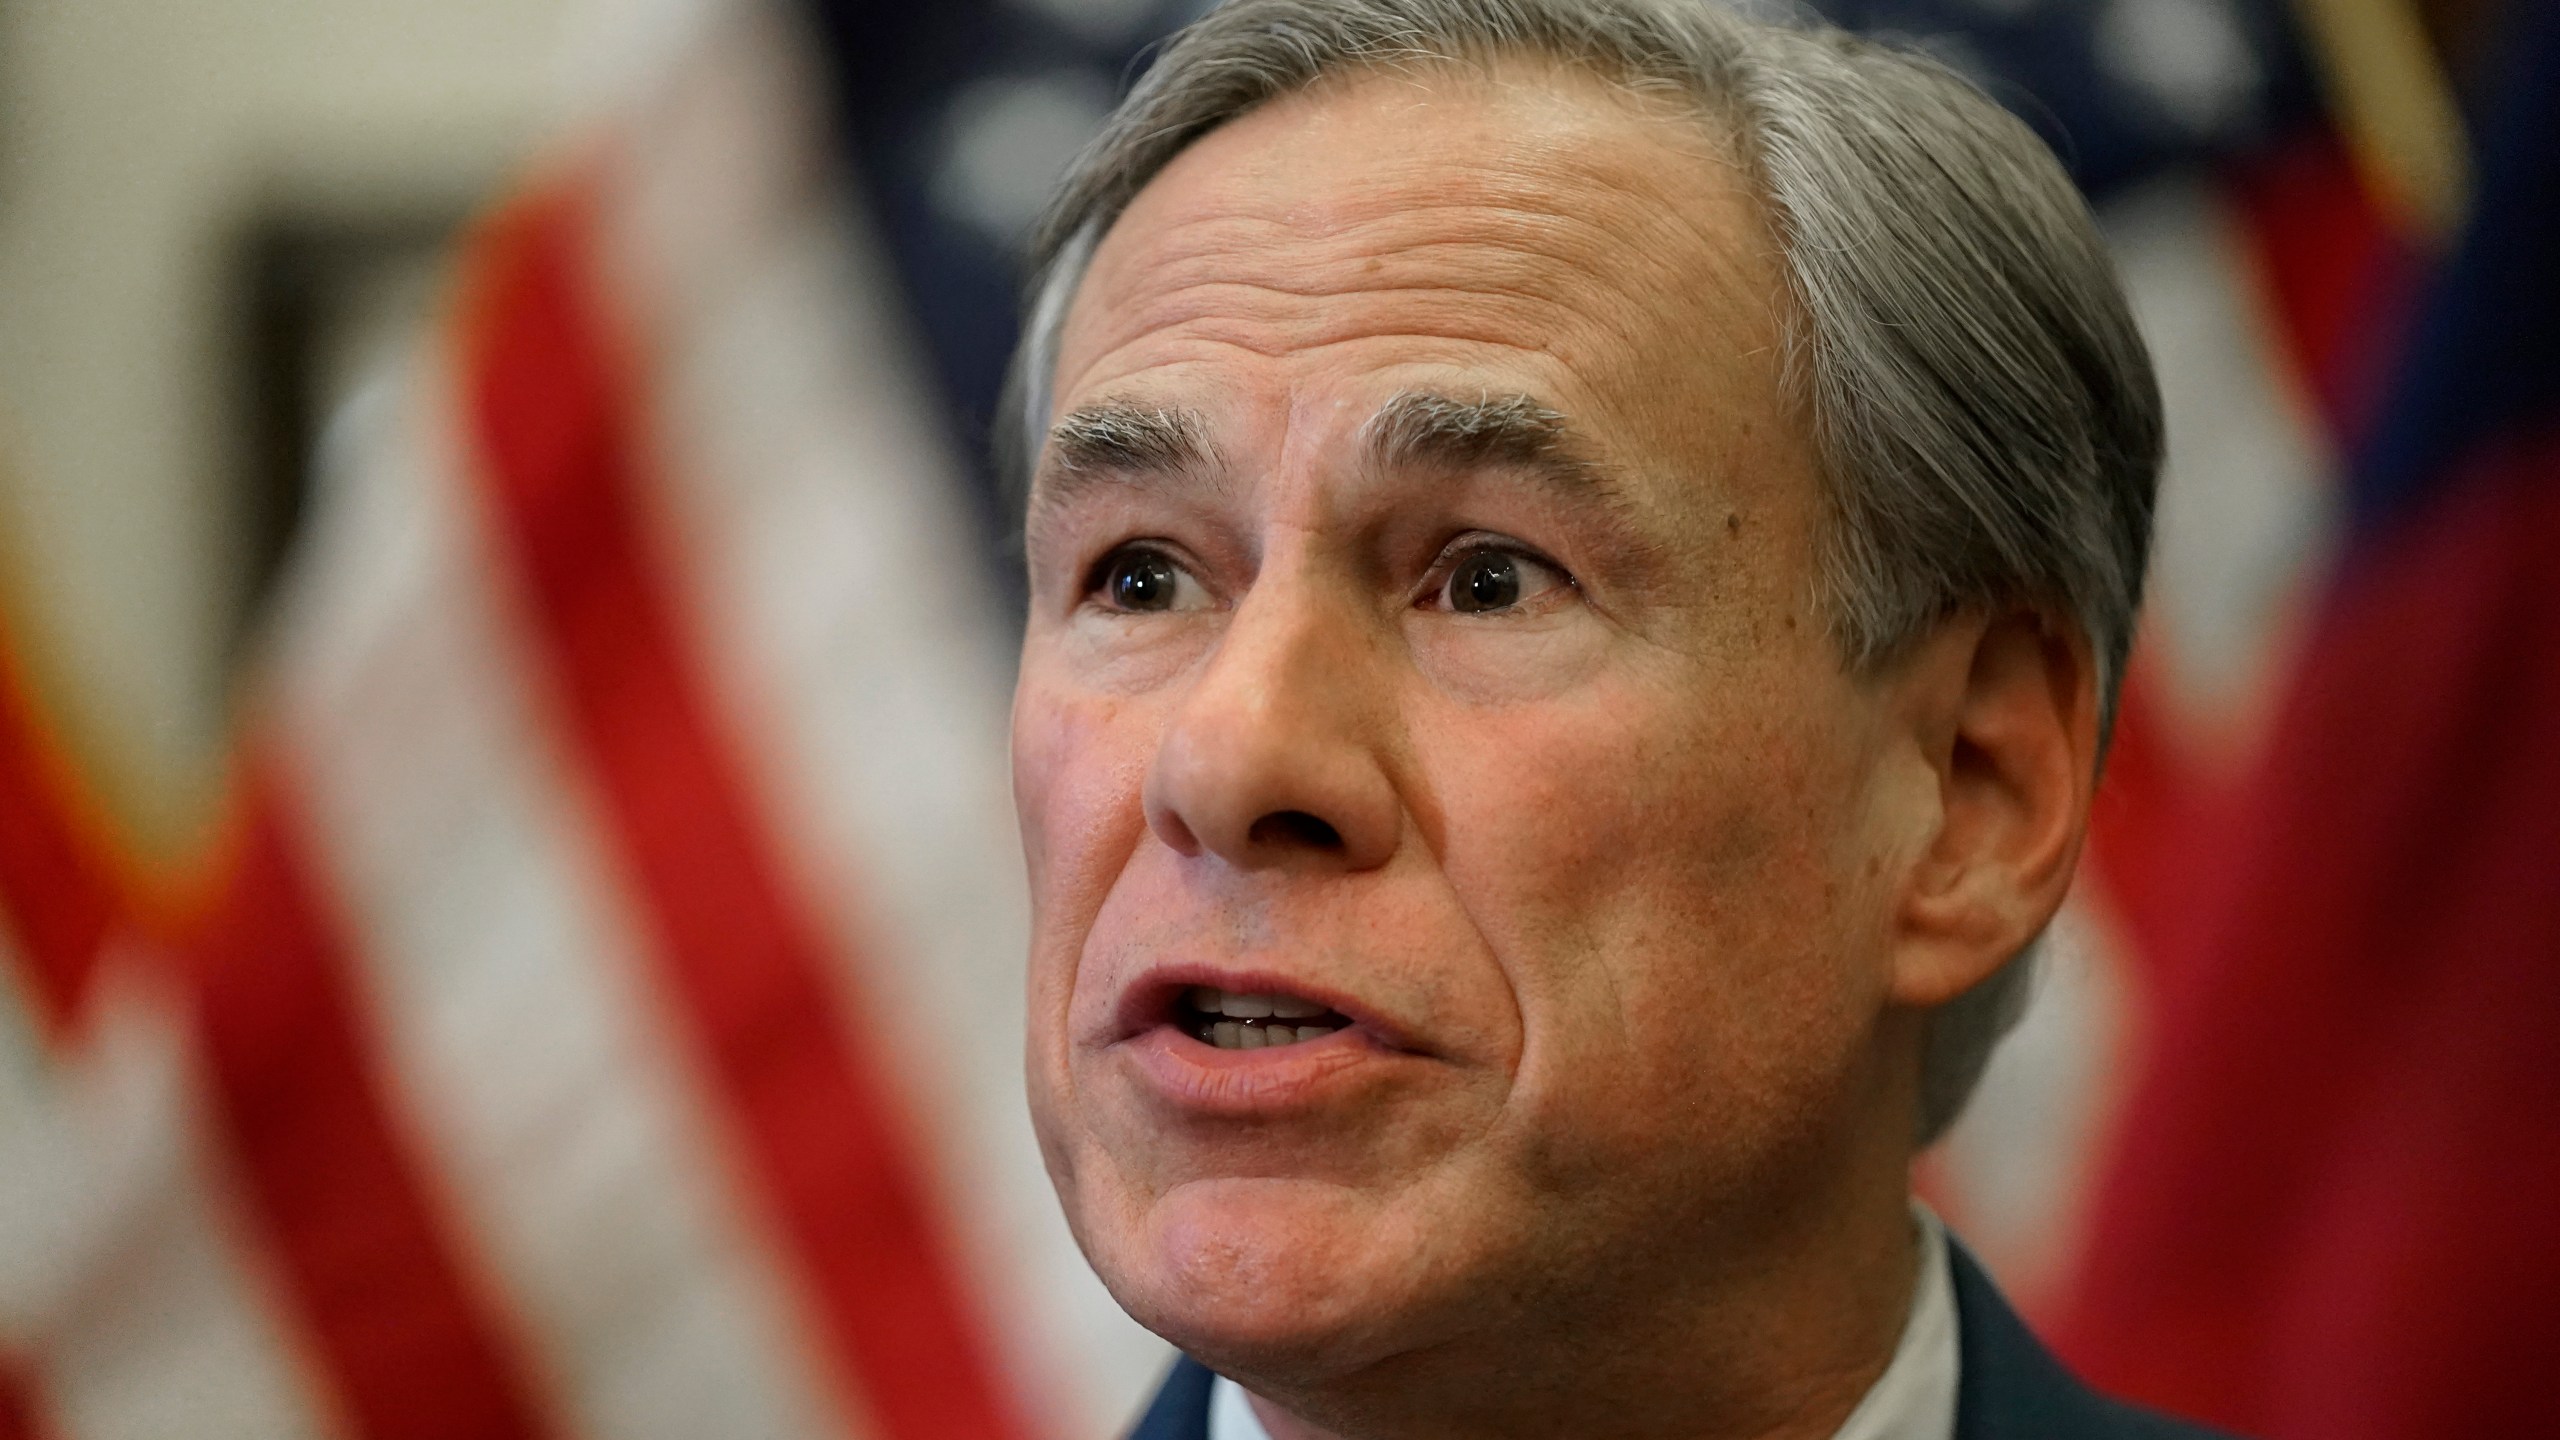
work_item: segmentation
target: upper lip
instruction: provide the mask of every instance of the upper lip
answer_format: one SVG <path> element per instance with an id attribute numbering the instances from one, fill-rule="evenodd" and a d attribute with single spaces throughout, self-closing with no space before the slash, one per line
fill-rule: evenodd
<path id="1" fill-rule="evenodd" d="M 1116 1041 L 1137 1036 L 1168 1020 L 1179 998 L 1193 987 L 1207 987 L 1238 994 L 1289 995 L 1320 1004 L 1346 1018 L 1385 1048 L 1424 1054 L 1427 1050 L 1411 1032 L 1352 995 L 1322 984 L 1276 972 L 1180 961 L 1149 967 L 1124 985 L 1116 1011 L 1112 1038 Z"/>

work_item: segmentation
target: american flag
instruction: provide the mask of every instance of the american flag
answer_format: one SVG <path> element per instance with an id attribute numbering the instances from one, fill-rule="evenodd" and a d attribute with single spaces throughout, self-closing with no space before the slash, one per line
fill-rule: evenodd
<path id="1" fill-rule="evenodd" d="M 412 362 L 339 422 L 319 515 L 245 692 L 226 837 L 190 896 L 153 904 L 100 833 L 21 685 L 0 738 L 0 848 L 14 1036 L 0 1090 L 0 1430 L 56 1436 L 1003 1437 L 1106 1432 L 1162 1353 L 1108 1304 L 1055 1217 L 1019 1098 L 1021 881 L 1005 781 L 1003 600 L 980 559 L 965 494 L 830 158 L 806 53 L 783 15 L 697 5 L 597 124 L 574 131 L 463 243 L 448 303 Z"/>

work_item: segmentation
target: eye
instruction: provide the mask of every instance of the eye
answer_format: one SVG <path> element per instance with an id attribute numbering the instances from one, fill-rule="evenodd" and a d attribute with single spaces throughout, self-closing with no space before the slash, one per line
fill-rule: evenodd
<path id="1" fill-rule="evenodd" d="M 1570 578 L 1548 563 L 1515 549 L 1479 544 L 1458 553 L 1436 597 L 1452 612 L 1476 614 L 1506 611 L 1572 584 Z"/>
<path id="2" fill-rule="evenodd" d="M 1164 552 L 1150 547 L 1131 546 L 1112 553 L 1097 569 L 1093 589 L 1108 608 L 1128 613 L 1151 613 L 1200 608 L 1206 602 L 1199 581 Z"/>

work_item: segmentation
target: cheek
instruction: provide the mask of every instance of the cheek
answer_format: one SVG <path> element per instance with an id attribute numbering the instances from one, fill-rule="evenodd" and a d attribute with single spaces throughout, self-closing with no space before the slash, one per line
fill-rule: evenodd
<path id="1" fill-rule="evenodd" d="M 1586 611 L 1569 609 L 1557 614 L 1497 620 L 1420 613 L 1407 618 L 1408 645 L 1417 671 L 1439 696 L 1481 710 L 1551 703 L 1589 683 L 1608 658 L 1609 639 L 1599 622 Z"/>
<path id="2" fill-rule="evenodd" d="M 1817 799 L 1818 742 L 1788 725 L 1764 689 L 1726 716 L 1694 700 L 1704 689 L 1692 684 L 1665 698 L 1652 686 L 1596 684 L 1581 687 L 1565 701 L 1449 716 L 1420 747 L 1436 759 L 1432 781 L 1446 866 L 1453 882 L 1497 911 L 1504 929 L 1534 950 L 1602 946 L 1619 925 L 1640 922 L 1672 934 L 1720 932 L 1758 910 L 1786 908 L 1769 883 L 1787 884 L 1815 859 L 1815 840 L 1831 818 Z"/>
<path id="3" fill-rule="evenodd" d="M 1146 831 L 1141 790 L 1157 727 L 1146 709 L 1114 698 L 1068 693 L 1047 684 L 1027 665 L 1014 710 L 1012 737 L 1015 801 L 1024 843 L 1031 893 L 1030 1010 L 1034 1056 L 1060 1047 L 1067 1035 L 1067 1010 L 1091 926 Z"/>
<path id="4" fill-rule="evenodd" d="M 1852 908 L 1836 877 L 1851 778 L 1841 742 L 1772 683 L 1726 687 L 1751 703 L 1721 708 L 1695 698 L 1716 693 L 1692 678 L 1663 692 L 1612 687 L 1500 723 L 1450 727 L 1473 732 L 1442 789 L 1446 868 L 1517 992 L 1526 1034 L 1516 1098 L 1554 1171 L 1610 1170 L 1663 1153 L 1666 1128 L 1697 1161 L 1779 1132 L 1853 1057 L 1878 989 L 1843 934 Z"/>
<path id="5" fill-rule="evenodd" d="M 1027 672 L 1017 692 L 1012 721 L 1013 790 L 1036 909 L 1044 912 L 1063 902 L 1071 912 L 1079 896 L 1098 902 L 1097 887 L 1105 888 L 1145 824 L 1141 798 L 1146 768 L 1159 728 L 1144 708 L 1113 697 L 1068 692 Z M 1045 912 L 1035 919 L 1045 929 Z"/>

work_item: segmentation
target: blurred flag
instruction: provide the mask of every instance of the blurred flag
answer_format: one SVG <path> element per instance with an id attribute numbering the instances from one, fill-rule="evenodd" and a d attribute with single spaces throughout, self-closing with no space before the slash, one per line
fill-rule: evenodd
<path id="1" fill-rule="evenodd" d="M 2203 848 L 2184 961 L 2156 992 L 2142 1087 L 2131 1102 L 2061 1339 L 2097 1379 L 2251 1432 L 2283 1438 L 2535 1434 L 2550 1429 L 2544 1373 L 2560 1349 L 2560 1069 L 2560 592 L 2560 183 L 2560 8 L 2509 5 L 2481 126 L 2470 224 L 2428 288 L 2347 480 L 2348 541 L 2258 765 Z"/>
<path id="2" fill-rule="evenodd" d="M 164 952 L 136 932 L 148 905 L 50 726 L 18 637 L 0 625 L 0 1438 L 183 1433 L 199 1422 L 219 1433 L 312 1434 L 288 1399 L 290 1363 L 256 1298 L 257 1278 L 228 1241 L 234 1220 L 217 1167 L 198 1140 L 192 1084 L 193 1036 Z"/>
<path id="3" fill-rule="evenodd" d="M 0 1117 L 0 1413 L 66 1436 L 1014 1437 L 1111 1432 L 1164 1354 L 1109 1304 L 1057 1218 L 1020 1099 L 1022 888 L 1005 780 L 1006 637 L 960 486 L 838 186 L 798 33 L 768 9 L 708 0 L 659 9 L 652 62 L 464 246 L 452 304 L 414 366 L 347 416 L 276 627 L 248 684 L 228 838 L 190 913 L 134 941 L 133 905 L 69 824 L 12 804 L 0 833 L 13 976 L 29 996 Z M 48 774 L 33 726 L 0 729 L 0 783 L 35 794 Z"/>

